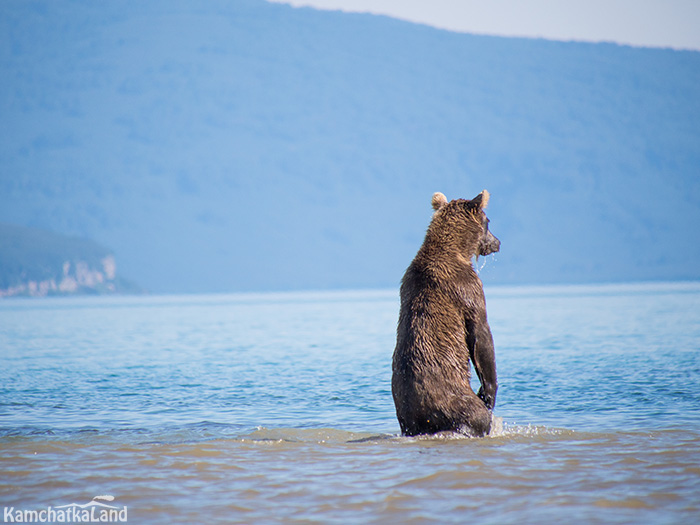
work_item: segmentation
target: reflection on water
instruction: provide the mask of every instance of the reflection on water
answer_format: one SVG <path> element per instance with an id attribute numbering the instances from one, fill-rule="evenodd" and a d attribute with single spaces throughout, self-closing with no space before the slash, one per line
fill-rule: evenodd
<path id="1" fill-rule="evenodd" d="M 113 495 L 113 505 L 127 506 L 130 523 L 369 522 L 462 523 L 469 520 L 504 523 L 547 521 L 625 523 L 636 522 L 693 523 L 700 515 L 700 285 L 649 285 L 613 287 L 517 288 L 486 290 L 498 357 L 500 387 L 495 430 L 489 438 L 473 439 L 451 434 L 414 438 L 399 437 L 390 391 L 390 362 L 398 309 L 395 293 L 371 292 L 221 296 L 62 299 L 0 302 L 0 507 L 34 509 L 91 501 L 97 495 Z"/>

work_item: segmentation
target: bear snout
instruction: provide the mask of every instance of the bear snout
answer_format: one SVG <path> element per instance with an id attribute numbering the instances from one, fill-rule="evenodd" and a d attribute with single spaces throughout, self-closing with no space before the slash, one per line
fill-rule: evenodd
<path id="1" fill-rule="evenodd" d="M 489 231 L 486 237 L 482 242 L 480 246 L 480 250 L 479 255 L 485 256 L 500 251 L 500 240 L 498 239 Z"/>

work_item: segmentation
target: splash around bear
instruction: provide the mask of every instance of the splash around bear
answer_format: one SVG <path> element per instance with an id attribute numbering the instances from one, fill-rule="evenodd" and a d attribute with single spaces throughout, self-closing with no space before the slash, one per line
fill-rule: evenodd
<path id="1" fill-rule="evenodd" d="M 485 300 L 482 283 L 472 264 L 472 257 L 497 252 L 501 242 L 488 230 L 489 221 L 484 212 L 490 194 L 485 190 L 472 200 L 457 199 L 449 202 L 442 193 L 433 194 L 432 205 L 435 211 L 421 247 L 402 279 L 400 296 L 401 304 L 392 369 L 392 392 L 402 433 L 409 436 L 453 430 L 473 437 L 489 434 L 497 389 L 496 367 L 493 340 L 487 320 Z M 470 359 L 482 384 L 477 394 L 470 385 Z"/>

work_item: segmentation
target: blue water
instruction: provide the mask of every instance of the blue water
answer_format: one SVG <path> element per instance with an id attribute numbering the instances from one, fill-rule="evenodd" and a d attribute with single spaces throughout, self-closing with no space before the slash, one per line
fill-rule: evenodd
<path id="1" fill-rule="evenodd" d="M 398 291 L 369 291 L 267 294 L 23 299 L 0 301 L 0 507 L 31 508 L 85 501 L 105 492 L 129 507 L 129 521 L 153 523 L 224 522 L 423 522 L 460 523 L 470 519 L 499 523 L 540 521 L 684 523 L 700 520 L 700 283 L 634 285 L 486 288 L 487 305 L 496 347 L 499 384 L 494 435 L 481 439 L 459 439 L 451 435 L 413 439 L 400 437 L 390 390 L 391 363 L 398 312 Z"/>

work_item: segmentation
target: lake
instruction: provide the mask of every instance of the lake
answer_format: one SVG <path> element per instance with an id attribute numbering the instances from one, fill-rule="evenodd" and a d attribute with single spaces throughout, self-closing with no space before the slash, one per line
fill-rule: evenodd
<path id="1" fill-rule="evenodd" d="M 487 306 L 497 354 L 499 386 L 493 435 L 476 439 L 449 435 L 401 438 L 390 391 L 391 363 L 398 312 L 398 290 L 170 296 L 125 296 L 3 300 L 0 304 L 0 509 L 5 523 L 35 517 L 159 523 L 535 523 L 690 523 L 700 521 L 700 283 L 654 283 L 590 286 L 486 287 Z"/>

